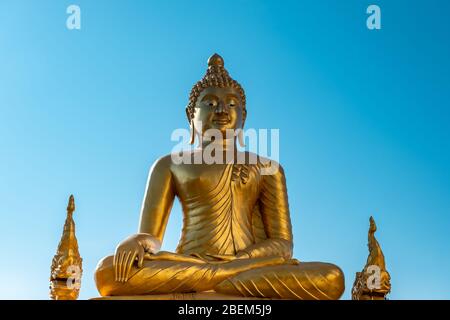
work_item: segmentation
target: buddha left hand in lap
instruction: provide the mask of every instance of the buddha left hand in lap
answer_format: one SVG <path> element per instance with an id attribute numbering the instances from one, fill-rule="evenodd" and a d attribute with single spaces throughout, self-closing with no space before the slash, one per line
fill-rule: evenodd
<path id="1" fill-rule="evenodd" d="M 119 244 L 114 255 L 105 258 L 99 262 L 95 276 L 97 287 L 101 295 L 148 295 L 160 293 L 179 293 L 213 291 L 234 296 L 288 299 L 338 299 L 344 291 L 344 277 L 342 271 L 333 264 L 318 262 L 299 262 L 292 258 L 293 243 L 285 176 L 282 167 L 275 163 L 249 153 L 237 152 L 235 134 L 231 138 L 226 134 L 230 130 L 243 129 L 246 117 L 245 95 L 241 86 L 227 74 L 221 56 L 213 55 L 208 61 L 208 72 L 192 89 L 188 106 L 186 110 L 191 129 L 191 144 L 199 137 L 199 147 L 187 155 L 192 162 L 175 163 L 171 154 L 156 161 L 150 172 L 141 212 L 139 233 L 131 236 Z M 181 238 L 175 253 L 159 251 L 172 205 L 176 196 L 181 201 L 184 218 Z M 206 149 L 213 150 L 213 155 L 222 154 L 223 163 L 198 163 L 194 161 L 199 154 L 202 160 Z M 208 132 L 219 132 L 220 138 L 208 136 Z M 274 167 L 272 174 L 266 174 L 269 165 Z"/>

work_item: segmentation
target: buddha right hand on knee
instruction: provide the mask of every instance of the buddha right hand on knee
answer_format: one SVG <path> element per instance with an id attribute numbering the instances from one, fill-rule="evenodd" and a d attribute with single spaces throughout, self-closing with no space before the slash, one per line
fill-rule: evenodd
<path id="1" fill-rule="evenodd" d="M 119 282 L 125 282 L 127 281 L 132 267 L 136 260 L 138 261 L 137 265 L 140 269 L 143 265 L 145 253 L 156 253 L 160 250 L 161 242 L 157 238 L 145 233 L 138 233 L 127 238 L 118 245 L 115 252 L 113 264 L 115 273 L 115 280 Z"/>

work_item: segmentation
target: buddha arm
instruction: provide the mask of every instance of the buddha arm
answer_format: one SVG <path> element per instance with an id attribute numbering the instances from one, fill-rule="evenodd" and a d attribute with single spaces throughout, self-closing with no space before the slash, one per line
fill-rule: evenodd
<path id="1" fill-rule="evenodd" d="M 156 161 L 150 170 L 144 198 L 141 211 L 139 230 L 140 233 L 146 233 L 151 235 L 162 241 L 170 212 L 174 201 L 175 193 L 172 173 L 170 169 L 172 163 L 170 155 L 162 158 Z"/>
<path id="2" fill-rule="evenodd" d="M 259 242 L 246 248 L 244 251 L 252 258 L 267 256 L 281 256 L 287 258 L 292 258 L 293 241 L 287 192 L 284 170 L 278 164 L 278 169 L 272 175 L 263 175 L 262 187 L 259 200 L 259 204 L 262 220 L 267 237 L 267 239 Z"/>

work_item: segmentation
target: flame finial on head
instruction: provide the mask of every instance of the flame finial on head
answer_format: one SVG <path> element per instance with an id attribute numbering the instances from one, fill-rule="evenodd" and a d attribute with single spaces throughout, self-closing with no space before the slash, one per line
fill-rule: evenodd
<path id="1" fill-rule="evenodd" d="M 224 67 L 224 61 L 222 57 L 219 54 L 215 53 L 208 59 L 208 66 L 210 67 L 214 66 L 219 67 Z"/>

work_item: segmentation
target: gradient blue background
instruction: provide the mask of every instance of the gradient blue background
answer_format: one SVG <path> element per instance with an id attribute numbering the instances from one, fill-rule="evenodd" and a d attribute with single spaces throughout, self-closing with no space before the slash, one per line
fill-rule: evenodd
<path id="1" fill-rule="evenodd" d="M 392 299 L 450 299 L 450 126 L 450 52 L 449 1 L 366 1 L 360 0 L 334 1 L 35 1 L 1 0 L 0 8 L 0 298 L 47 299 L 50 264 L 61 234 L 69 193 L 75 194 L 77 207 L 75 215 L 79 245 L 84 262 L 81 299 L 98 296 L 93 280 L 94 267 L 101 257 L 112 253 L 118 242 L 137 230 L 139 212 L 148 171 L 153 161 L 171 150 L 175 143 L 169 139 L 173 129 L 187 127 L 184 110 L 191 86 L 202 77 L 208 56 L 216 51 L 222 55 L 229 71 L 246 89 L 249 113 L 247 128 L 280 128 L 280 160 L 286 171 L 295 242 L 295 255 L 298 259 L 331 261 L 341 266 L 346 275 L 345 299 L 349 298 L 355 272 L 364 266 L 367 255 L 366 241 L 369 215 L 374 215 L 379 227 L 378 238 L 384 251 L 392 280 Z M 180 206 L 175 204 L 163 247 L 172 251 L 177 243 L 181 226 Z M 382 8 L 382 31 L 369 31 L 366 27 L 366 7 L 374 2 Z M 81 7 L 82 30 L 73 32 L 66 28 L 66 7 L 76 3 Z"/>

